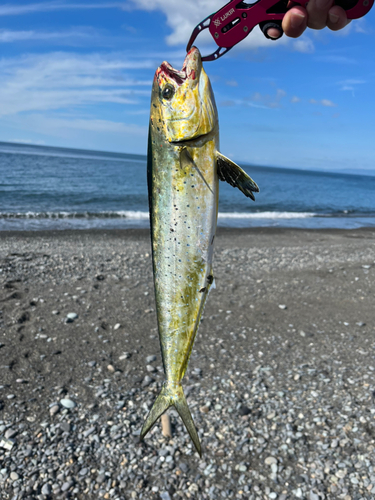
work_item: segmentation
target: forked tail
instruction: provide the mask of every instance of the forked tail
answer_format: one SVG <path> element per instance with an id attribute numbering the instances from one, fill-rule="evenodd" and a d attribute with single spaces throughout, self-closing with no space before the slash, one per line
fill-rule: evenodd
<path id="1" fill-rule="evenodd" d="M 201 457 L 201 447 L 198 435 L 189 409 L 184 395 L 182 387 L 180 384 L 169 382 L 165 382 L 162 389 L 148 415 L 141 431 L 140 438 L 142 440 L 159 418 L 170 406 L 174 406 L 182 419 L 185 426 L 193 442 L 198 453 Z"/>

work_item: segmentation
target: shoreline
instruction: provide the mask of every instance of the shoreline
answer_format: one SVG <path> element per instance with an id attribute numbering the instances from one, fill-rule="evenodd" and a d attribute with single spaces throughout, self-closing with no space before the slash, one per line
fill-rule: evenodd
<path id="1" fill-rule="evenodd" d="M 0 237 L 23 236 L 62 236 L 68 236 L 76 234 L 91 235 L 108 233 L 119 236 L 123 235 L 138 236 L 142 236 L 150 234 L 149 228 L 122 228 L 124 229 L 111 228 L 107 229 L 103 228 L 91 228 L 87 229 L 61 229 L 39 230 L 0 230 Z M 315 232 L 343 234 L 356 232 L 375 233 L 375 226 L 368 226 L 357 228 L 352 228 L 348 229 L 342 228 L 314 228 L 292 227 L 276 227 L 264 226 L 236 228 L 237 227 L 222 227 L 218 226 L 216 233 L 218 235 L 223 235 L 231 233 L 235 235 L 239 235 L 249 233 L 262 233 L 264 234 L 273 233 L 277 234 L 285 232 Z"/>

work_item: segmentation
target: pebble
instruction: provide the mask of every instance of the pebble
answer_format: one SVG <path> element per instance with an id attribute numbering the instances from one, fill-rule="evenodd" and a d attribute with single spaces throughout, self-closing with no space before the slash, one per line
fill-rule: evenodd
<path id="1" fill-rule="evenodd" d="M 17 435 L 18 431 L 17 429 L 10 428 L 8 429 L 7 429 L 4 435 L 4 436 L 6 439 L 10 439 Z"/>
<path id="2" fill-rule="evenodd" d="M 60 410 L 59 404 L 58 406 L 57 404 L 50 407 L 49 412 L 51 416 L 53 416 L 59 412 Z"/>
<path id="3" fill-rule="evenodd" d="M 121 325 L 122 324 L 119 323 L 115 324 L 114 329 L 115 331 L 119 329 L 120 329 Z"/>
<path id="4" fill-rule="evenodd" d="M 113 365 L 110 364 L 107 366 L 107 370 L 112 373 L 116 372 L 115 371 L 115 369 Z"/>
<path id="5" fill-rule="evenodd" d="M 146 363 L 148 363 L 148 364 L 153 362 L 157 360 L 157 356 L 155 355 L 150 355 L 146 357 Z"/>
<path id="6" fill-rule="evenodd" d="M 265 459 L 265 464 L 268 465 L 277 464 L 277 459 L 274 457 L 270 456 Z"/>
<path id="7" fill-rule="evenodd" d="M 287 306 L 283 304 L 280 304 L 278 307 L 283 310 L 287 309 Z"/>
<path id="8" fill-rule="evenodd" d="M 52 490 L 51 485 L 49 483 L 45 483 L 42 488 L 41 491 L 42 495 L 47 495 L 47 496 L 51 494 Z"/>
<path id="9" fill-rule="evenodd" d="M 76 403 L 70 399 L 65 398 L 60 400 L 60 404 L 65 408 L 72 409 L 76 406 Z"/>
<path id="10" fill-rule="evenodd" d="M 142 383 L 142 387 L 146 387 L 150 385 L 153 381 L 153 380 L 150 376 L 146 375 L 143 380 Z"/>
<path id="11" fill-rule="evenodd" d="M 19 475 L 15 472 L 14 471 L 10 473 L 10 477 L 13 481 L 17 481 L 19 479 Z"/>
<path id="12" fill-rule="evenodd" d="M 131 354 L 130 356 L 130 353 L 126 352 L 124 353 L 123 354 L 119 356 L 119 360 L 124 360 L 130 358 Z"/>
<path id="13" fill-rule="evenodd" d="M 73 313 L 68 313 L 66 317 L 66 323 L 71 323 L 75 321 L 78 317 L 78 314 L 71 312 Z"/>

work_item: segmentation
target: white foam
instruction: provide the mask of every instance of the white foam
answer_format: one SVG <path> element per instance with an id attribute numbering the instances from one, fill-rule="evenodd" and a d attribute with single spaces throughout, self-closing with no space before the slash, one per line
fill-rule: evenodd
<path id="1" fill-rule="evenodd" d="M 275 212 L 267 211 L 265 212 L 244 213 L 238 212 L 231 212 L 225 213 L 219 212 L 218 217 L 220 219 L 296 219 L 314 217 L 318 214 L 307 212 Z"/>

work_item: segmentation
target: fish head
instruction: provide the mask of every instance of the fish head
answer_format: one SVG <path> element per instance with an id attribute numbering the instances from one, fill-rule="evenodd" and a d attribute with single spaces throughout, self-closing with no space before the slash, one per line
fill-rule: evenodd
<path id="1" fill-rule="evenodd" d="M 159 128 L 169 142 L 177 142 L 193 139 L 210 133 L 217 125 L 218 120 L 216 106 L 210 82 L 208 77 L 203 68 L 200 53 L 196 47 L 192 47 L 186 56 L 183 66 L 180 71 L 175 69 L 167 62 L 163 62 L 157 70 L 154 78 L 151 105 L 151 120 L 156 121 Z"/>

